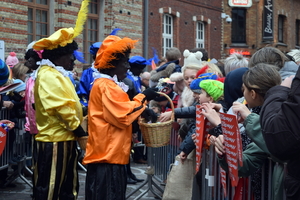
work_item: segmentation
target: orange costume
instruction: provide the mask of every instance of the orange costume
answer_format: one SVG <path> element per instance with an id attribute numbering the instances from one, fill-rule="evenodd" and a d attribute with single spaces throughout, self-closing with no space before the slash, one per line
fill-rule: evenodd
<path id="1" fill-rule="evenodd" d="M 132 131 L 132 122 L 143 112 L 146 107 L 145 94 L 139 94 L 134 97 L 133 101 L 130 100 L 126 92 L 125 92 L 112 80 L 108 78 L 97 78 L 95 81 L 90 94 L 88 119 L 89 131 L 89 135 L 85 157 L 83 161 L 84 164 L 99 163 L 119 164 L 123 165 L 128 163 L 131 145 Z"/>

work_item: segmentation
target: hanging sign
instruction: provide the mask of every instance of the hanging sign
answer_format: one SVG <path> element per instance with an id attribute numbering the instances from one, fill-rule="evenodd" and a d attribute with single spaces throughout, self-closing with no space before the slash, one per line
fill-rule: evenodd
<path id="1" fill-rule="evenodd" d="M 229 0 L 228 3 L 230 7 L 246 7 L 248 8 L 252 6 L 252 0 Z"/>
<path id="2" fill-rule="evenodd" d="M 263 40 L 273 40 L 273 0 L 264 0 L 263 17 Z"/>

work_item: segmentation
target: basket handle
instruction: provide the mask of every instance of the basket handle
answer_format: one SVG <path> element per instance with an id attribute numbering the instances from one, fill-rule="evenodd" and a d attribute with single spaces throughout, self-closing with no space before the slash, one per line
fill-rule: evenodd
<path id="1" fill-rule="evenodd" d="M 171 118 L 171 119 L 173 122 L 175 118 L 174 115 L 175 115 L 174 112 L 174 106 L 173 102 L 169 96 L 164 93 L 160 92 L 156 92 L 161 95 L 162 95 L 167 98 L 170 103 L 172 111 Z"/>
<path id="2" fill-rule="evenodd" d="M 175 117 L 174 114 L 175 116 L 174 111 L 174 106 L 173 102 L 170 98 L 169 96 L 164 93 L 160 92 L 156 92 L 161 95 L 162 95 L 167 98 L 167 99 L 170 103 L 172 111 L 171 117 L 171 121 L 174 121 Z M 143 122 L 142 121 L 142 117 L 140 115 L 138 118 L 139 123 Z"/>

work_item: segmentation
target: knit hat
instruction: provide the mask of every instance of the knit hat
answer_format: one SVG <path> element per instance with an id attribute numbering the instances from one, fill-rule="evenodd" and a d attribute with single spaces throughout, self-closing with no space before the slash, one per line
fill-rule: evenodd
<path id="1" fill-rule="evenodd" d="M 9 68 L 4 61 L 0 59 L 0 86 L 4 85 L 8 80 L 10 74 L 10 70 Z"/>
<path id="2" fill-rule="evenodd" d="M 9 66 L 13 66 L 12 67 L 19 63 L 19 61 L 17 57 L 16 58 L 16 53 L 14 52 L 10 52 L 9 55 L 6 60 L 6 64 Z"/>
<path id="3" fill-rule="evenodd" d="M 20 83 L 15 89 L 15 91 L 19 93 L 19 92 L 24 91 L 25 91 L 26 85 L 23 81 L 19 79 L 16 79 L 12 82 L 16 83 Z"/>
<path id="4" fill-rule="evenodd" d="M 58 30 L 50 36 L 47 38 L 43 38 L 38 41 L 33 45 L 33 49 L 38 51 L 43 50 L 51 50 L 56 49 L 60 47 L 64 47 L 68 45 L 69 44 L 73 43 L 74 38 L 78 36 L 82 31 L 84 27 L 84 24 L 87 18 L 88 9 L 89 3 L 90 0 L 83 0 L 80 8 L 76 22 L 76 24 L 74 28 L 62 28 Z"/>
<path id="5" fill-rule="evenodd" d="M 214 73 L 205 73 L 198 76 L 198 77 L 191 82 L 190 87 L 190 88 L 193 92 L 201 94 L 199 93 L 201 93 L 201 89 L 200 85 L 201 81 L 209 79 L 215 80 L 219 77 Z"/>
<path id="6" fill-rule="evenodd" d="M 103 69 L 114 68 L 116 67 L 109 63 L 111 61 L 115 59 L 116 59 L 116 54 L 121 53 L 123 53 L 129 49 L 133 49 L 134 45 L 137 41 L 126 37 L 122 39 L 120 37 L 112 35 L 108 35 L 104 40 L 97 53 L 94 66 L 98 69 Z"/>
<path id="7" fill-rule="evenodd" d="M 184 59 L 184 66 L 182 68 L 182 72 L 184 72 L 187 67 L 190 68 L 196 68 L 194 69 L 198 70 L 202 67 L 201 62 L 202 62 L 201 59 L 203 56 L 202 52 L 198 51 L 195 53 L 193 53 L 186 49 L 183 53 Z"/>
<path id="8" fill-rule="evenodd" d="M 207 93 L 209 95 L 213 98 L 214 101 L 216 101 L 223 95 L 224 91 L 224 84 L 222 82 L 214 80 L 211 80 L 207 79 L 209 80 L 204 80 L 200 82 L 200 87 L 204 89 Z"/>

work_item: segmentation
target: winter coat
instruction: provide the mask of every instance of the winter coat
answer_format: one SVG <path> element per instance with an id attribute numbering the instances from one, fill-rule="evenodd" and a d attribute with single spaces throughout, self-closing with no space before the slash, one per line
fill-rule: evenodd
<path id="1" fill-rule="evenodd" d="M 270 153 L 280 159 L 288 160 L 287 165 L 288 175 L 285 182 L 286 192 L 287 199 L 300 199 L 300 172 L 299 168 L 300 164 L 300 160 L 299 156 L 300 150 L 300 113 L 300 70 L 298 70 L 290 88 L 282 86 L 275 86 L 268 91 L 265 96 L 265 101 L 261 113 L 261 118 L 260 122 L 262 127 L 264 139 Z"/>
<path id="2" fill-rule="evenodd" d="M 176 61 L 171 61 L 166 63 L 157 69 L 150 72 L 150 87 L 156 86 L 160 78 L 166 78 L 170 77 L 171 74 L 177 72 L 181 72 L 181 67 L 179 64 L 178 66 L 179 62 L 178 60 Z"/>

